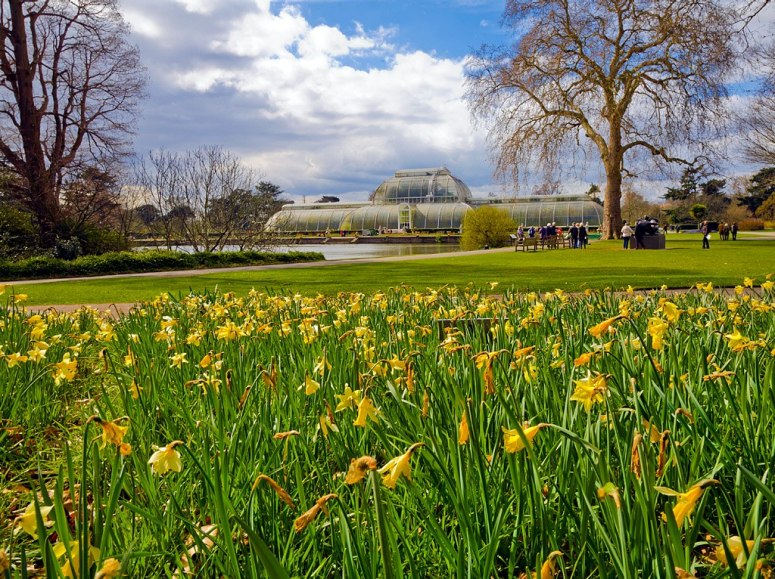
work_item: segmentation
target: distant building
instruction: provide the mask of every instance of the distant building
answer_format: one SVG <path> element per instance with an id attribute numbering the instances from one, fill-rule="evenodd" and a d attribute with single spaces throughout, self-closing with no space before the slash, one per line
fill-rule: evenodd
<path id="1" fill-rule="evenodd" d="M 323 232 L 358 232 L 376 230 L 398 231 L 403 230 L 428 232 L 441 231 L 460 231 L 465 213 L 481 205 L 492 205 L 509 213 L 517 225 L 536 226 L 552 222 L 563 227 L 575 222 L 589 223 L 590 227 L 599 227 L 602 220 L 602 206 L 585 195 L 567 195 L 474 199 L 469 188 L 445 168 L 398 170 L 394 176 L 380 184 L 370 196 L 369 203 L 319 203 L 286 205 L 271 218 L 267 226 L 274 231 L 285 233 L 315 234 Z"/>

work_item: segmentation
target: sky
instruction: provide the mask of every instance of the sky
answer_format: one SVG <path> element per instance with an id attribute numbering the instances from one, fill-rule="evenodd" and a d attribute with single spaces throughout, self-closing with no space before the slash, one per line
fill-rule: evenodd
<path id="1" fill-rule="evenodd" d="M 464 58 L 483 44 L 499 44 L 509 39 L 499 24 L 506 0 L 146 0 L 121 0 L 122 13 L 132 29 L 132 40 L 139 46 L 149 77 L 148 94 L 138 126 L 134 149 L 140 154 L 159 149 L 181 151 L 216 144 L 236 154 L 297 202 L 311 202 L 325 194 L 349 201 L 366 200 L 370 192 L 399 169 L 445 166 L 470 186 L 475 196 L 509 193 L 509 187 L 494 181 L 484 128 L 475 126 L 464 99 Z M 566 183 L 566 191 L 580 193 L 589 185 L 581 181 Z M 600 171 L 585 175 L 586 181 L 605 182 Z"/>

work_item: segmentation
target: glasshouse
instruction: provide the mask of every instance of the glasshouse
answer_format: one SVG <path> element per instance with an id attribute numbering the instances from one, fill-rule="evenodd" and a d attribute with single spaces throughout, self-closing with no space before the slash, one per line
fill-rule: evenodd
<path id="1" fill-rule="evenodd" d="M 446 168 L 399 170 L 394 176 L 380 184 L 371 195 L 369 203 L 337 203 L 289 204 L 271 218 L 267 226 L 272 230 L 285 233 L 312 234 L 331 232 L 412 231 L 460 231 L 466 213 L 482 205 L 491 205 L 508 212 L 517 225 L 540 225 L 551 222 L 564 226 L 577 222 L 583 222 L 594 228 L 602 223 L 602 205 L 584 195 L 563 195 L 475 199 L 466 185 Z"/>

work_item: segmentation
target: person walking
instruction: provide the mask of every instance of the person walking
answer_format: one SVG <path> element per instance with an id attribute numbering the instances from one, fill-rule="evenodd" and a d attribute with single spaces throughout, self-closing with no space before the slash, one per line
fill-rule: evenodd
<path id="1" fill-rule="evenodd" d="M 579 245 L 582 249 L 586 248 L 588 241 L 588 232 L 587 227 L 584 223 L 580 223 L 578 230 L 579 241 Z"/>
<path id="2" fill-rule="evenodd" d="M 578 233 L 579 233 L 577 224 L 574 222 L 571 227 L 569 231 L 570 235 L 571 248 L 578 248 Z"/>
<path id="3" fill-rule="evenodd" d="M 623 249 L 628 249 L 629 243 L 631 238 L 634 234 L 633 230 L 630 226 L 627 221 L 625 221 L 621 230 L 621 234 L 623 242 Z"/>
<path id="4" fill-rule="evenodd" d="M 710 234 L 708 225 L 707 221 L 703 221 L 701 226 L 700 231 L 703 237 L 703 241 L 702 248 L 705 249 L 709 249 L 709 244 Z"/>
<path id="5" fill-rule="evenodd" d="M 731 227 L 732 240 L 735 241 L 737 236 L 738 228 L 738 227 L 737 223 L 733 223 Z"/>

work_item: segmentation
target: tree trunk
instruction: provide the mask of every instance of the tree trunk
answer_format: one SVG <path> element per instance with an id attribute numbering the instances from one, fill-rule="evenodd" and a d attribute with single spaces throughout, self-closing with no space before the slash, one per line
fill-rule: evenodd
<path id="1" fill-rule="evenodd" d="M 11 16 L 12 32 L 11 36 L 15 61 L 16 87 L 16 98 L 19 111 L 19 130 L 23 146 L 24 158 L 24 169 L 23 174 L 28 190 L 28 205 L 37 218 L 42 244 L 46 247 L 54 247 L 56 236 L 56 228 L 59 218 L 59 204 L 56 189 L 51 180 L 51 174 L 46 168 L 46 160 L 41 138 L 41 112 L 36 108 L 34 83 L 35 71 L 29 57 L 30 49 L 22 0 L 10 0 L 9 5 Z"/>
<path id="2" fill-rule="evenodd" d="M 604 166 L 606 174 L 606 186 L 604 200 L 604 213 L 602 227 L 602 239 L 619 239 L 622 225 L 621 210 L 622 168 L 623 158 L 621 128 L 621 123 L 619 118 L 614 117 L 609 120 L 610 124 L 608 147 L 607 153 L 604 158 Z"/>

